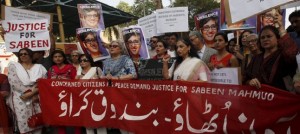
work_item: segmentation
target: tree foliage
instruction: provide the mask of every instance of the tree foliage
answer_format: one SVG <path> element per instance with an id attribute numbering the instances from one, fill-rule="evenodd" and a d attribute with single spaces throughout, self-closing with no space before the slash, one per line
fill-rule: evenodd
<path id="1" fill-rule="evenodd" d="M 156 7 L 155 0 L 135 0 L 135 2 L 133 6 L 133 15 L 134 15 L 140 18 L 141 17 L 142 17 L 152 14 L 156 9 Z M 145 10 L 145 16 L 144 13 L 144 8 Z"/>
<path id="2" fill-rule="evenodd" d="M 127 3 L 123 1 L 120 1 L 118 5 L 115 7 L 118 9 L 128 13 L 132 13 L 133 9 L 132 11 L 132 6 L 131 6 Z"/>
<path id="3" fill-rule="evenodd" d="M 173 4 L 174 7 L 178 7 L 187 6 L 189 11 L 189 24 L 190 30 L 193 30 L 195 28 L 194 17 L 197 14 L 208 11 L 213 9 L 218 8 L 220 7 L 220 3 L 215 0 L 183 0 L 175 0 Z"/>

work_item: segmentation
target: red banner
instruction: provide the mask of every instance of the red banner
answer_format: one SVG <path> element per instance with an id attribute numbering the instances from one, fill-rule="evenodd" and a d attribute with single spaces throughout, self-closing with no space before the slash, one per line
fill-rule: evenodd
<path id="1" fill-rule="evenodd" d="M 108 87 L 106 81 L 102 81 L 82 80 L 78 81 L 74 80 L 39 80 L 39 88 L 41 105 L 44 120 L 51 125 L 99 127 L 119 128 L 139 134 L 146 134 L 161 133 L 165 134 L 172 133 L 262 133 L 286 133 L 299 134 L 300 114 L 300 96 L 268 86 L 263 85 L 261 89 L 245 86 L 210 84 L 192 82 L 174 81 L 112 81 L 112 87 Z"/>

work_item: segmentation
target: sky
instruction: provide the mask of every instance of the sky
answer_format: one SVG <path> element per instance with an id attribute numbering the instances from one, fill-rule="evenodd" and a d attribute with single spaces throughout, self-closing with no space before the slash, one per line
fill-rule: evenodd
<path id="1" fill-rule="evenodd" d="M 115 7 L 120 3 L 118 2 L 123 1 L 127 3 L 132 6 L 134 4 L 134 0 L 97 0 L 108 5 L 113 6 L 111 7 Z M 170 0 L 162 0 L 164 8 L 166 6 L 168 6 L 170 5 Z"/>

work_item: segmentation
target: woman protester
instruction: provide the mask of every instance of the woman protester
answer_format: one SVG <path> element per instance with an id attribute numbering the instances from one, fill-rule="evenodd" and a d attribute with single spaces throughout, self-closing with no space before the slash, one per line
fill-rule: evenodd
<path id="1" fill-rule="evenodd" d="M 29 117 L 35 114 L 41 113 L 39 102 L 33 102 L 37 97 L 38 90 L 37 87 L 37 80 L 41 78 L 46 78 L 46 74 L 47 72 L 45 68 L 40 64 L 35 64 L 32 62 L 33 56 L 33 51 L 27 48 L 21 48 L 18 53 L 18 58 L 19 62 L 11 62 L 9 66 L 8 78 L 10 85 L 11 93 L 8 99 L 8 103 L 14 114 L 17 121 L 17 125 L 19 130 L 21 134 L 27 133 L 31 133 L 38 134 L 42 132 L 41 126 L 34 128 L 28 127 L 27 121 Z"/>
<path id="2" fill-rule="evenodd" d="M 151 59 L 162 59 L 166 54 L 167 56 L 167 50 L 168 46 L 167 43 L 163 42 L 165 41 L 159 40 L 158 40 L 156 44 L 155 51 L 156 51 L 156 55 Z"/>
<path id="3" fill-rule="evenodd" d="M 201 60 L 200 60 L 195 48 L 193 46 L 189 39 L 180 39 L 177 41 L 176 48 L 176 60 L 169 69 L 168 64 L 169 59 L 170 61 L 170 55 L 168 55 L 164 56 L 163 61 L 163 68 L 162 72 L 165 79 L 180 80 L 191 81 L 195 81 L 206 82 L 210 80 L 209 77 L 209 70 L 205 63 Z"/>
<path id="4" fill-rule="evenodd" d="M 61 50 L 54 50 L 51 55 L 51 60 L 52 58 L 53 65 L 48 71 L 48 79 L 75 79 L 76 75 L 76 69 L 73 65 L 68 63 L 67 58 L 63 51 Z M 66 128 L 64 127 L 58 127 L 58 134 L 66 134 Z M 80 127 L 75 127 L 75 134 L 80 134 L 81 132 L 81 131 Z"/>
<path id="5" fill-rule="evenodd" d="M 10 87 L 7 76 L 5 74 L 1 74 L 0 72 L 0 134 L 1 132 L 6 134 L 7 133 L 11 133 L 10 129 L 11 125 L 9 110 L 6 104 L 6 99 L 8 96 L 10 92 Z"/>
<path id="6" fill-rule="evenodd" d="M 125 51 L 126 51 L 124 47 L 126 47 L 119 41 L 112 41 L 110 45 L 109 46 L 109 52 L 111 56 L 111 58 L 109 58 L 103 61 L 103 72 L 101 78 L 111 80 L 127 80 L 136 79 L 137 77 L 137 75 L 135 67 L 133 61 L 126 55 L 124 55 Z"/>
<path id="7" fill-rule="evenodd" d="M 274 22 L 278 24 L 279 27 L 277 28 L 274 26 L 265 26 L 261 31 L 259 35 L 259 42 L 261 46 L 263 52 L 253 57 L 246 71 L 246 78 L 247 82 L 246 83 L 257 88 L 261 88 L 261 84 L 265 84 L 279 88 L 283 90 L 289 90 L 289 88 L 285 86 L 289 84 L 288 80 L 292 78 L 295 73 L 297 67 L 296 58 L 296 54 L 298 53 L 298 49 L 296 44 L 292 38 L 287 33 L 282 24 L 282 16 L 278 13 L 274 15 Z"/>
<path id="8" fill-rule="evenodd" d="M 111 56 L 111 58 L 109 58 L 103 61 L 103 72 L 101 77 L 102 79 L 113 80 L 128 80 L 135 79 L 137 78 L 137 74 L 134 63 L 133 62 L 130 58 L 129 56 L 125 55 L 126 51 L 125 46 L 121 41 L 112 41 L 108 47 L 109 47 L 109 52 Z M 124 134 L 128 133 L 128 132 L 124 130 L 120 130 L 122 134 Z"/>
<path id="9" fill-rule="evenodd" d="M 226 47 L 228 44 L 228 39 L 226 34 L 222 33 L 217 33 L 214 38 L 215 43 L 215 47 L 214 47 L 217 51 L 217 53 L 211 56 L 210 60 L 210 64 L 209 62 L 208 66 L 212 71 L 215 68 L 232 67 L 239 67 L 239 64 L 237 58 L 233 55 L 229 53 L 226 49 Z"/>
<path id="10" fill-rule="evenodd" d="M 81 54 L 78 59 L 81 69 L 81 70 L 80 74 L 76 76 L 76 79 L 100 79 L 101 75 L 102 75 L 102 71 L 100 67 L 95 67 L 94 64 L 93 59 L 89 56 L 84 55 L 86 54 Z M 97 134 L 107 134 L 106 128 L 96 128 Z M 92 128 L 86 128 L 86 134 L 94 134 L 94 129 Z"/>

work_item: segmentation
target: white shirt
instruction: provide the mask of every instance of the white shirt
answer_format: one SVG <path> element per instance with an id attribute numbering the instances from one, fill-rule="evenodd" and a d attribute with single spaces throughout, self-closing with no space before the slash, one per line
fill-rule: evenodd
<path id="1" fill-rule="evenodd" d="M 172 57 L 176 57 L 175 50 L 173 51 L 167 50 L 167 53 Z"/>
<path id="2" fill-rule="evenodd" d="M 199 51 L 198 50 L 198 54 L 200 58 L 201 60 L 202 58 L 206 48 L 206 45 L 203 45 L 202 49 Z"/>

